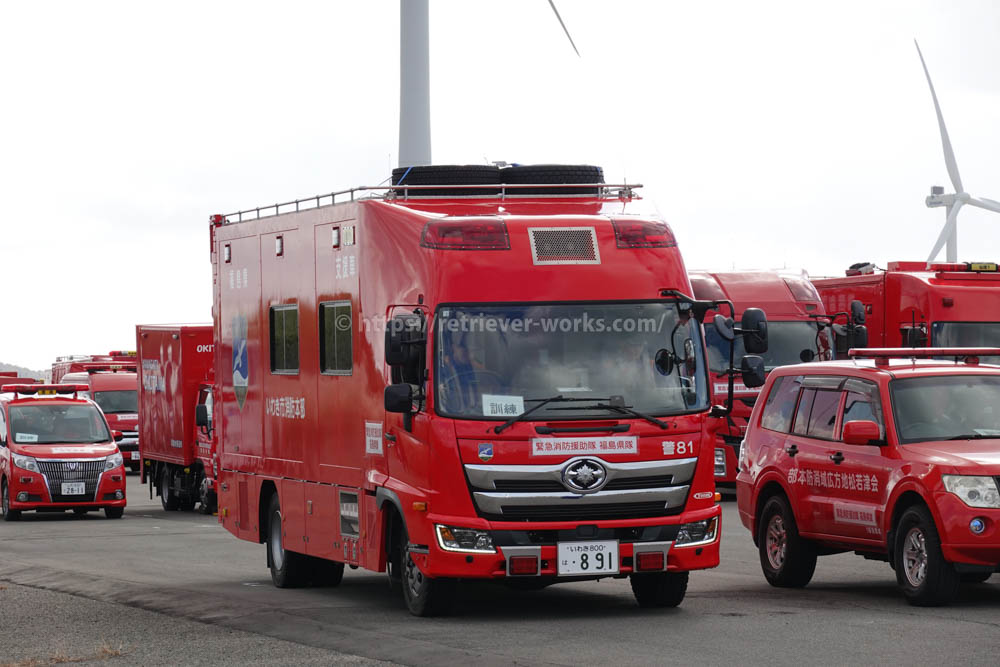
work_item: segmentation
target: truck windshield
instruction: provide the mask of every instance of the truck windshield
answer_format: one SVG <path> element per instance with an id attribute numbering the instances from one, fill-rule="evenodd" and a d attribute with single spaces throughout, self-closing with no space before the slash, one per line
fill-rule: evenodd
<path id="1" fill-rule="evenodd" d="M 561 396 L 568 400 L 552 400 L 531 414 L 536 419 L 620 418 L 618 412 L 597 406 L 619 396 L 623 405 L 649 415 L 659 416 L 707 410 L 709 398 L 699 323 L 674 303 L 546 304 L 481 306 L 441 306 L 436 317 L 435 408 L 438 414 L 467 419 L 507 419 L 529 410 L 546 399 Z M 653 365 L 657 354 L 670 354 L 678 361 L 667 374 Z"/>
<path id="2" fill-rule="evenodd" d="M 14 442 L 22 444 L 85 444 L 110 441 L 111 437 L 103 417 L 93 404 L 50 404 L 48 405 L 19 405 L 9 407 L 9 423 Z"/>
<path id="3" fill-rule="evenodd" d="M 932 440 L 954 440 L 1000 438 L 1000 376 L 955 375 L 898 379 L 889 383 L 898 438 L 902 444 Z"/>
<path id="4" fill-rule="evenodd" d="M 829 326 L 820 330 L 818 323 L 810 321 L 768 321 L 768 351 L 760 355 L 768 371 L 780 366 L 796 364 L 812 360 L 831 360 L 832 343 Z M 729 359 L 729 343 L 720 336 L 714 326 L 708 325 L 705 329 L 705 337 L 708 348 L 709 366 L 713 372 L 720 373 L 728 369 Z M 734 361 L 737 369 L 745 353 L 742 338 L 738 336 L 736 342 Z M 805 358 L 811 355 L 811 359 Z"/>
<path id="5" fill-rule="evenodd" d="M 933 322 L 931 330 L 931 346 L 936 347 L 1000 347 L 1000 323 L 994 322 Z M 1000 364 L 1000 356 L 981 357 L 981 363 Z"/>
<path id="6" fill-rule="evenodd" d="M 94 399 L 105 414 L 128 413 L 137 413 L 137 390 L 117 390 L 115 391 L 100 391 L 94 392 Z"/>

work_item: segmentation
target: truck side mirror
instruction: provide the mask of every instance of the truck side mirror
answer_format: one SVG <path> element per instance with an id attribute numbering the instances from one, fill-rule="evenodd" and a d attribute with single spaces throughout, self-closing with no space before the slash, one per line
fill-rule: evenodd
<path id="1" fill-rule="evenodd" d="M 853 327 L 851 347 L 858 348 L 864 348 L 868 346 L 868 333 L 865 325 L 857 325 Z"/>
<path id="2" fill-rule="evenodd" d="M 118 430 L 113 430 L 112 433 L 113 440 L 117 443 L 123 440 L 124 436 L 123 432 L 122 432 Z"/>
<path id="3" fill-rule="evenodd" d="M 385 361 L 393 370 L 393 379 L 395 383 L 403 382 L 418 384 L 422 382 L 426 338 L 424 317 L 418 314 L 406 314 L 395 316 L 389 320 L 385 335 Z"/>
<path id="4" fill-rule="evenodd" d="M 205 428 L 209 428 L 208 406 L 205 404 L 198 404 L 196 407 L 195 420 L 196 426 Z"/>
<path id="5" fill-rule="evenodd" d="M 927 342 L 927 336 L 925 331 L 922 326 L 903 326 L 901 330 L 904 345 L 908 347 L 925 347 Z"/>
<path id="6" fill-rule="evenodd" d="M 714 325 L 716 330 L 723 339 L 729 341 L 735 340 L 735 330 L 733 320 L 720 314 L 716 314 L 713 320 Z"/>
<path id="7" fill-rule="evenodd" d="M 664 376 L 668 376 L 672 373 L 674 366 L 674 357 L 671 351 L 661 348 L 656 353 L 654 359 L 654 364 L 659 373 Z"/>
<path id="8" fill-rule="evenodd" d="M 397 413 L 407 415 L 412 413 L 413 407 L 413 390 L 411 385 L 407 383 L 399 383 L 386 386 L 384 393 L 384 408 L 386 412 L 393 413 Z"/>
<path id="9" fill-rule="evenodd" d="M 863 303 L 858 300 L 852 300 L 850 304 L 850 311 L 851 323 L 859 325 L 865 323 L 865 308 Z"/>
<path id="10" fill-rule="evenodd" d="M 857 445 L 880 444 L 880 428 L 874 421 L 866 420 L 853 420 L 845 423 L 843 429 L 843 442 L 847 444 Z"/>
<path id="11" fill-rule="evenodd" d="M 743 384 L 749 388 L 756 388 L 761 386 L 765 383 L 766 377 L 766 371 L 763 359 L 761 357 L 753 355 L 744 355 L 741 364 L 741 375 Z"/>
<path id="12" fill-rule="evenodd" d="M 741 319 L 741 331 L 744 341 L 744 348 L 748 354 L 758 354 L 765 353 L 768 348 L 768 336 L 766 316 L 762 310 L 757 308 L 747 308 Z"/>

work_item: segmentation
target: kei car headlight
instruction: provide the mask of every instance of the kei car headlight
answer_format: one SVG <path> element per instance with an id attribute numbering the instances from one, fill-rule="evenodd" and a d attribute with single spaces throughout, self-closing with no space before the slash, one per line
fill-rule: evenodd
<path id="1" fill-rule="evenodd" d="M 449 551 L 483 553 L 495 553 L 492 538 L 488 532 L 475 529 L 454 527 L 443 525 L 435 525 L 435 531 L 439 545 L 444 550 Z"/>
<path id="2" fill-rule="evenodd" d="M 24 470 L 32 472 L 39 473 L 40 470 L 34 457 L 15 454 L 12 456 L 14 465 Z"/>
<path id="3" fill-rule="evenodd" d="M 1000 508 L 1000 492 L 994 479 L 988 476 L 942 475 L 942 480 L 947 491 L 957 496 L 968 506 L 979 508 Z"/>
<path id="4" fill-rule="evenodd" d="M 105 470 L 111 470 L 118 467 L 123 465 L 123 455 L 119 452 L 114 453 L 106 458 Z"/>

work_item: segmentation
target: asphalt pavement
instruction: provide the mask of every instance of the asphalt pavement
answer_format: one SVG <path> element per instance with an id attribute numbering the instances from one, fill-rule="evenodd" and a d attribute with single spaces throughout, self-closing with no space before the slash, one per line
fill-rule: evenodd
<path id="1" fill-rule="evenodd" d="M 949 607 L 925 609 L 908 606 L 898 591 L 889 565 L 846 554 L 821 558 L 813 582 L 803 590 L 772 589 L 762 577 L 755 546 L 738 520 L 733 500 L 723 500 L 723 564 L 717 569 L 692 573 L 687 598 L 677 610 L 639 610 L 625 579 L 561 584 L 530 593 L 494 584 L 464 584 L 456 613 L 449 618 L 415 619 L 388 589 L 384 575 L 349 569 L 338 588 L 281 590 L 271 586 L 263 546 L 237 540 L 216 523 L 216 518 L 193 513 L 165 512 L 132 475 L 125 518 L 107 521 L 100 513 L 85 516 L 26 514 L 19 523 L 0 523 L 0 653 L 0 663 L 46 659 L 55 654 L 126 664 L 281 664 L 302 663 L 359 664 L 372 660 L 418 665 L 517 664 L 791 664 L 818 663 L 997 664 L 1000 653 L 1000 574 L 985 584 L 965 586 L 958 601 Z M 121 655 L 97 655 L 103 648 L 124 650 Z"/>

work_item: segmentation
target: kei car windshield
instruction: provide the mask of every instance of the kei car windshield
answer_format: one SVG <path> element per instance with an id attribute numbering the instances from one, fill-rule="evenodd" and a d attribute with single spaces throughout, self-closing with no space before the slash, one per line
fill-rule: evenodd
<path id="1" fill-rule="evenodd" d="M 104 418 L 100 411 L 93 404 L 41 404 L 39 405 L 17 405 L 9 407 L 9 419 L 10 431 L 14 442 L 21 444 L 85 444 L 110 441 L 111 437 Z"/>
<path id="2" fill-rule="evenodd" d="M 813 360 L 828 360 L 832 358 L 831 354 L 832 347 L 829 327 L 820 328 L 816 322 L 792 321 L 768 321 L 768 351 L 760 355 L 768 371 L 779 366 L 796 364 Z M 712 324 L 706 320 L 705 335 L 709 358 L 709 366 L 712 371 L 718 373 L 725 371 L 729 363 L 729 342 L 722 338 Z M 734 354 L 735 365 L 738 369 L 745 353 L 742 338 L 737 336 Z"/>
<path id="3" fill-rule="evenodd" d="M 932 440 L 1000 438 L 1000 376 L 963 375 L 897 379 L 890 383 L 890 391 L 898 438 L 902 444 Z"/>
<path id="4" fill-rule="evenodd" d="M 137 390 L 117 390 L 115 391 L 99 391 L 94 393 L 94 400 L 98 404 L 105 414 L 128 413 L 135 413 L 138 411 L 137 402 Z"/>
<path id="5" fill-rule="evenodd" d="M 678 414 L 706 409 L 709 400 L 700 325 L 674 303 L 536 304 L 481 306 L 441 306 L 435 320 L 435 409 L 439 414 L 468 419 L 509 418 L 535 407 L 541 400 L 560 395 L 571 401 L 553 401 L 531 414 L 541 419 L 614 418 L 618 414 L 595 405 L 620 396 L 625 406 L 650 415 Z M 668 374 L 658 370 L 653 361 L 660 349 L 679 360 Z"/>
<path id="6" fill-rule="evenodd" d="M 931 346 L 936 347 L 1000 347 L 1000 322 L 934 322 L 931 328 Z M 988 356 L 980 358 L 982 363 L 1000 364 L 1000 356 Z"/>

